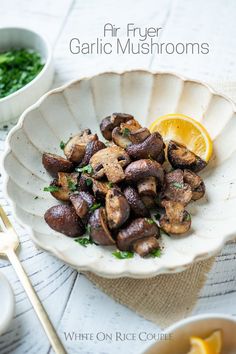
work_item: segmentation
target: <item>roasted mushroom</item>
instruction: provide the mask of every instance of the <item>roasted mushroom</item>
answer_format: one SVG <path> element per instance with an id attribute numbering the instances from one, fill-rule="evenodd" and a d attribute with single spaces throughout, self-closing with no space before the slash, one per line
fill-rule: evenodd
<path id="1" fill-rule="evenodd" d="M 147 208 L 151 208 L 155 206 L 155 199 L 157 195 L 157 188 L 156 177 L 154 177 L 150 176 L 152 177 L 147 177 L 138 181 L 137 184 L 138 192 L 142 200 L 146 206 Z"/>
<path id="2" fill-rule="evenodd" d="M 125 174 L 122 167 L 125 167 L 130 161 L 128 154 L 123 149 L 119 147 L 114 145 L 105 149 L 102 149 L 92 156 L 90 163 L 93 169 L 93 177 L 96 179 L 101 179 L 105 174 L 109 182 L 116 183 L 121 181 L 125 178 Z"/>
<path id="3" fill-rule="evenodd" d="M 113 188 L 107 192 L 106 197 L 106 203 L 105 205 L 108 223 L 108 225 L 110 229 L 115 229 L 120 227 L 126 222 L 129 217 L 130 213 L 130 207 L 128 202 L 123 194 L 119 189 Z"/>
<path id="4" fill-rule="evenodd" d="M 141 159 L 131 163 L 126 167 L 125 172 L 125 176 L 127 181 L 139 181 L 147 177 L 156 177 L 158 185 L 162 186 L 164 179 L 164 172 L 162 167 L 160 164 L 153 160 L 147 159 Z"/>
<path id="5" fill-rule="evenodd" d="M 163 158 L 164 148 L 165 146 L 162 138 L 159 133 L 156 132 L 148 136 L 145 140 L 140 143 L 134 144 L 127 146 L 126 150 L 130 157 L 137 160 L 140 159 L 153 159 L 155 160 L 160 159 L 162 163 Z"/>
<path id="6" fill-rule="evenodd" d="M 120 124 L 128 121 L 129 120 L 133 119 L 133 116 L 128 114 L 120 113 L 113 113 L 112 115 L 105 118 L 101 121 L 100 125 L 100 129 L 102 133 L 102 134 L 106 140 L 111 140 L 112 138 L 112 132 L 114 128 L 119 126 Z"/>
<path id="7" fill-rule="evenodd" d="M 205 185 L 201 177 L 199 176 L 195 173 L 189 170 L 184 170 L 183 174 L 183 178 L 186 183 L 190 185 L 192 192 L 192 201 L 193 199 L 195 201 L 200 199 L 204 196 L 205 192 Z"/>
<path id="8" fill-rule="evenodd" d="M 82 236 L 84 233 L 84 227 L 82 223 L 73 206 L 69 205 L 56 205 L 47 210 L 44 216 L 44 218 L 46 222 L 50 227 L 56 231 L 64 234 L 70 237 L 75 237 Z"/>
<path id="9" fill-rule="evenodd" d="M 79 134 L 71 138 L 66 144 L 64 150 L 65 156 L 66 154 L 67 159 L 75 163 L 80 163 L 84 157 L 86 146 L 89 142 L 98 140 L 98 138 L 96 134 L 95 135 L 91 134 L 91 130 L 87 129 L 85 130 Z"/>
<path id="10" fill-rule="evenodd" d="M 160 247 L 157 239 L 155 236 L 151 236 L 143 239 L 140 239 L 134 242 L 133 245 L 133 250 L 142 257 L 144 257 L 151 253 L 151 252 L 161 248 Z"/>
<path id="11" fill-rule="evenodd" d="M 123 192 L 128 202 L 133 213 L 138 217 L 148 217 L 150 213 L 149 212 L 149 211 L 143 202 L 138 193 L 133 187 L 129 186 L 125 188 Z"/>
<path id="12" fill-rule="evenodd" d="M 70 196 L 70 200 L 75 209 L 75 210 L 77 214 L 82 220 L 86 222 L 87 221 L 87 217 L 91 207 L 96 203 L 96 199 L 90 193 L 81 191 L 82 192 L 75 193 L 71 195 Z"/>
<path id="13" fill-rule="evenodd" d="M 140 218 L 133 220 L 128 226 L 120 230 L 117 236 L 117 240 L 116 240 L 118 248 L 123 251 L 126 251 L 133 250 L 133 246 L 134 242 L 140 239 L 143 239 L 150 236 L 157 237 L 159 236 L 159 230 L 156 224 L 152 219 L 143 218 Z"/>
<path id="14" fill-rule="evenodd" d="M 185 146 L 173 141 L 170 141 L 168 145 L 167 153 L 168 159 L 173 168 L 188 169 L 194 172 L 197 172 L 203 169 L 207 164 L 206 162 L 185 147 Z"/>
<path id="15" fill-rule="evenodd" d="M 58 191 L 52 191 L 51 194 L 57 199 L 61 201 L 69 201 L 70 197 L 69 199 L 71 193 L 76 191 L 77 189 L 78 178 L 79 174 L 77 173 L 70 173 L 59 172 L 58 174 L 58 178 L 54 180 L 51 184 L 51 185 L 59 188 Z"/>
<path id="16" fill-rule="evenodd" d="M 82 167 L 88 165 L 91 158 L 94 154 L 102 149 L 106 148 L 106 145 L 102 142 L 99 140 L 93 140 L 95 141 L 91 141 L 86 145 L 85 149 L 85 153 L 83 159 L 80 164 L 79 166 Z"/>
<path id="17" fill-rule="evenodd" d="M 164 199 L 182 203 L 184 205 L 186 205 L 191 201 L 192 197 L 192 190 L 189 184 L 185 183 L 184 182 L 184 174 L 182 170 L 178 169 L 171 172 L 170 172 L 165 175 L 165 188 L 162 194 L 162 195 Z"/>
<path id="18" fill-rule="evenodd" d="M 112 134 L 112 139 L 115 144 L 123 148 L 124 148 L 128 147 L 131 143 L 131 142 L 127 134 L 124 134 L 124 132 L 122 132 L 120 127 L 117 127 L 113 129 Z"/>
<path id="19" fill-rule="evenodd" d="M 54 177 L 57 177 L 58 172 L 72 172 L 74 167 L 72 162 L 58 155 L 49 153 L 43 153 L 42 158 L 42 162 L 44 167 L 49 174 Z"/>
<path id="20" fill-rule="evenodd" d="M 191 224 L 191 217 L 189 213 L 184 209 L 184 205 L 178 202 L 170 201 L 166 201 L 162 202 L 162 204 L 165 208 L 166 212 L 166 214 L 161 216 L 160 221 L 160 226 L 163 230 L 169 234 L 178 235 L 184 234 L 185 233 L 190 230 Z"/>
<path id="21" fill-rule="evenodd" d="M 94 242 L 101 245 L 113 245 L 116 243 L 115 242 L 111 235 L 107 225 L 106 213 L 104 208 L 102 207 L 100 208 L 95 210 L 91 216 L 90 215 L 88 226 L 89 224 L 90 235 Z"/>

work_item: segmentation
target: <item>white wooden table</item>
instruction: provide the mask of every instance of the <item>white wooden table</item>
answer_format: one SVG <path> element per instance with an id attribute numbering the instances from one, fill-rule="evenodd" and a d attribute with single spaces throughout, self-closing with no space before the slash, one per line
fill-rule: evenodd
<path id="1" fill-rule="evenodd" d="M 236 23 L 235 19 L 236 9 L 235 0 L 111 0 L 0 0 L 0 26 L 25 26 L 36 30 L 47 36 L 54 47 L 56 73 L 54 87 L 73 79 L 106 70 L 121 70 L 129 68 L 148 68 L 154 70 L 176 71 L 189 77 L 210 81 L 227 80 L 236 81 Z M 96 334 L 102 332 L 108 334 L 119 332 L 126 333 L 139 333 L 143 331 L 156 334 L 160 330 L 157 326 L 118 304 L 95 288 L 88 280 L 52 256 L 36 248 L 22 227 L 15 225 L 21 239 L 20 258 L 61 337 L 69 353 L 127 353 L 141 353 L 152 341 L 109 340 L 101 334 L 96 339 Z M 142 27 L 163 27 L 159 40 L 163 42 L 192 42 L 197 41 L 210 43 L 211 51 L 209 55 L 164 55 L 160 56 L 150 55 L 126 55 L 122 56 L 112 55 L 72 55 L 69 51 L 69 40 L 73 37 L 78 37 L 85 41 L 90 41 L 101 35 L 106 21 L 123 28 L 130 21 Z M 14 320 L 7 332 L 0 337 L 0 354 L 21 354 L 30 353 L 45 354 L 50 352 L 49 345 L 27 298 L 9 263 L 0 259 L 0 269 L 12 283 L 16 299 L 16 310 Z M 214 312 L 222 312 L 236 316 L 236 243 L 224 247 L 208 277 L 207 282 L 202 290 L 193 313 Z M 83 333 L 83 337 L 76 340 L 65 339 L 65 332 Z M 11 125 L 0 131 L 1 152 L 4 147 L 4 140 Z M 0 191 L 0 201 L 11 217 L 10 207 Z"/>

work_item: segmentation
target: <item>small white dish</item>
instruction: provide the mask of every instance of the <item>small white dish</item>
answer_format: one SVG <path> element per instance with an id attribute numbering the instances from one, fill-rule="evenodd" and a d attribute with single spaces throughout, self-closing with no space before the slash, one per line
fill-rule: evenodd
<path id="1" fill-rule="evenodd" d="M 24 28 L 10 27 L 8 28 L 0 28 L 0 53 L 6 50 L 13 49 L 19 49 L 23 48 L 28 49 L 32 49 L 36 51 L 40 54 L 45 65 L 39 74 L 29 83 L 17 91 L 3 98 L 0 98 L 0 123 L 15 119 L 20 116 L 27 107 L 32 104 L 49 89 L 52 83 L 54 71 L 52 57 L 52 52 L 49 44 L 47 40 L 36 32 Z"/>
<path id="2" fill-rule="evenodd" d="M 220 329 L 222 331 L 223 347 L 221 354 L 236 354 L 236 318 L 230 316 L 219 314 L 205 314 L 190 317 L 186 319 L 182 320 L 171 326 L 163 332 L 162 340 L 159 341 L 152 345 L 144 354 L 187 354 L 190 349 L 190 336 L 198 336 L 202 338 L 206 338 L 216 330 Z"/>
<path id="3" fill-rule="evenodd" d="M 234 104 L 227 98 L 218 94 L 207 85 L 199 82 L 186 79 L 181 76 L 168 73 L 154 73 L 147 71 L 132 71 L 120 73 L 104 73 L 67 84 L 46 94 L 36 103 L 24 112 L 17 125 L 11 131 L 6 142 L 6 148 L 3 165 L 5 173 L 5 193 L 12 203 L 14 213 L 20 222 L 27 226 L 35 243 L 80 271 L 91 271 L 101 276 L 113 278 L 121 277 L 144 278 L 152 277 L 162 273 L 172 273 L 182 271 L 194 262 L 205 259 L 218 253 L 225 243 L 236 236 L 235 210 L 236 206 L 236 113 Z M 63 154 L 60 148 L 60 141 L 67 141 L 70 136 L 87 127 L 101 136 L 99 126 L 100 120 L 113 112 L 124 112 L 133 114 L 142 125 L 148 127 L 156 118 L 165 114 L 176 112 L 188 115 L 200 121 L 208 130 L 214 142 L 214 154 L 206 169 L 201 172 L 206 186 L 207 195 L 201 200 L 190 204 L 188 209 L 192 215 L 192 229 L 186 237 L 169 237 L 164 235 L 161 240 L 164 250 L 161 257 L 144 259 L 136 255 L 131 259 L 120 260 L 111 255 L 114 248 L 91 245 L 85 249 L 72 239 L 54 231 L 44 222 L 44 214 L 48 208 L 59 203 L 50 194 L 42 190 L 50 183 L 51 179 L 42 166 L 42 152 Z"/>
<path id="4" fill-rule="evenodd" d="M 5 332 L 8 327 L 9 326 L 13 316 L 14 312 L 15 302 L 13 292 L 11 287 L 8 281 L 2 273 L 0 273 L 0 325 L 0 335 L 4 332 Z"/>

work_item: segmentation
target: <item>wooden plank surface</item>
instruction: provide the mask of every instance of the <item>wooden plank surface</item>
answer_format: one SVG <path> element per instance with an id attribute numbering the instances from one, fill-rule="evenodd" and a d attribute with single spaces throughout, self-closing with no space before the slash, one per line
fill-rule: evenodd
<path id="1" fill-rule="evenodd" d="M 54 47 L 56 74 L 54 82 L 55 87 L 69 80 L 106 70 L 123 70 L 129 68 L 146 68 L 175 71 L 188 76 L 209 81 L 217 81 L 222 79 L 235 80 L 236 28 L 235 22 L 236 4 L 234 0 L 211 0 L 207 1 L 201 0 L 149 0 L 143 1 L 125 0 L 115 1 L 103 0 L 99 1 L 93 0 L 59 0 L 12 0 L 0 2 L 0 26 L 19 25 L 35 29 L 47 35 Z M 149 345 L 151 341 L 106 340 L 85 338 L 78 340 L 66 340 L 63 332 L 91 333 L 95 335 L 99 332 L 108 333 L 139 333 L 143 331 L 154 333 L 160 331 L 157 326 L 118 304 L 97 289 L 84 277 L 78 274 L 69 267 L 49 254 L 35 248 L 26 231 L 14 222 L 9 205 L 2 195 L 2 183 L 0 189 L 0 201 L 13 221 L 21 238 L 20 258 L 61 337 L 69 353 L 140 353 Z M 142 27 L 148 26 L 163 27 L 159 41 L 189 41 L 194 40 L 210 42 L 213 54 L 208 58 L 201 56 L 165 56 L 146 55 L 134 56 L 100 55 L 78 56 L 69 53 L 68 45 L 70 38 L 77 36 L 84 40 L 92 40 L 101 34 L 105 22 L 113 23 L 122 28 L 130 21 Z M 46 354 L 50 349 L 44 334 L 17 278 L 6 260 L 0 260 L 0 268 L 12 283 L 16 298 L 16 311 L 14 319 L 9 329 L 0 339 L 0 354 L 18 354 L 33 353 Z M 193 313 L 212 312 L 222 312 L 236 316 L 236 303 L 235 299 L 236 287 L 236 244 L 231 244 L 224 247 L 208 277 L 207 283 L 202 290 Z M 11 124 L 0 131 L 0 151 L 4 149 L 4 141 Z"/>

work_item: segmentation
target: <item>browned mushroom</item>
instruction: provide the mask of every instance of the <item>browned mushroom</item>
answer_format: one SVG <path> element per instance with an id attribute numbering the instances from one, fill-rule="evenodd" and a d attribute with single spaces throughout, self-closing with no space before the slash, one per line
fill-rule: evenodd
<path id="1" fill-rule="evenodd" d="M 130 207 L 128 202 L 123 194 L 119 189 L 113 188 L 107 192 L 106 197 L 106 203 L 105 205 L 108 223 L 109 228 L 112 229 L 118 228 L 124 224 L 127 220 L 129 218 L 130 212 Z"/>
<path id="2" fill-rule="evenodd" d="M 120 124 L 128 121 L 129 120 L 133 119 L 133 116 L 128 114 L 122 113 L 113 113 L 112 115 L 105 118 L 101 121 L 100 125 L 100 129 L 102 133 L 102 134 L 106 140 L 111 140 L 112 138 L 112 132 L 114 128 L 119 126 Z"/>
<path id="3" fill-rule="evenodd" d="M 112 139 L 115 144 L 123 148 L 126 148 L 132 144 L 137 144 L 143 142 L 150 134 L 149 130 L 146 128 L 139 128 L 137 130 L 136 126 L 134 128 L 134 124 L 132 127 L 133 131 L 130 130 L 130 125 L 128 124 L 134 121 L 130 121 L 126 123 L 124 128 L 118 127 L 114 128 L 112 132 Z M 126 127 L 128 126 L 129 128 Z"/>
<path id="4" fill-rule="evenodd" d="M 173 141 L 170 141 L 168 145 L 167 153 L 168 159 L 173 168 L 188 169 L 192 171 L 197 172 L 203 169 L 207 164 L 206 162 L 185 147 L 185 146 Z"/>
<path id="5" fill-rule="evenodd" d="M 90 215 L 88 226 L 89 224 L 90 235 L 94 242 L 101 245 L 113 245 L 116 243 L 115 242 L 111 235 L 107 225 L 106 213 L 104 208 L 102 207 L 100 208 L 95 210 L 91 216 Z"/>
<path id="6" fill-rule="evenodd" d="M 187 205 L 191 200 L 192 198 L 192 191 L 190 185 L 186 183 L 184 183 L 184 175 L 182 170 L 178 169 L 165 174 L 165 188 L 162 194 L 163 194 L 163 198 L 169 200 L 182 203 L 183 205 Z"/>
<path id="7" fill-rule="evenodd" d="M 84 233 L 84 227 L 79 217 L 76 213 L 74 207 L 70 205 L 56 205 L 47 210 L 44 216 L 44 218 L 46 222 L 50 227 L 56 231 L 64 234 L 71 237 L 75 237 L 82 236 Z"/>
<path id="8" fill-rule="evenodd" d="M 70 200 L 72 203 L 78 216 L 84 221 L 86 221 L 86 217 L 87 217 L 91 207 L 95 204 L 96 201 L 94 197 L 90 193 L 81 191 L 82 192 L 75 193 L 71 195 L 70 196 Z"/>
<path id="9" fill-rule="evenodd" d="M 42 163 L 44 167 L 49 174 L 54 177 L 57 177 L 58 172 L 72 172 L 74 166 L 72 162 L 58 155 L 49 153 L 43 153 L 42 158 Z"/>
<path id="10" fill-rule="evenodd" d="M 129 140 L 133 143 L 131 144 L 138 144 L 142 142 L 150 136 L 150 131 L 146 128 L 140 128 L 136 130 L 130 132 L 129 136 Z"/>
<path id="11" fill-rule="evenodd" d="M 151 176 L 152 177 L 147 177 L 138 181 L 137 184 L 138 192 L 142 200 L 146 206 L 147 208 L 151 208 L 155 206 L 155 199 L 157 195 L 157 185 L 156 178 Z"/>
<path id="12" fill-rule="evenodd" d="M 116 183 L 121 181 L 125 178 L 125 174 L 122 167 L 125 167 L 130 161 L 128 154 L 123 149 L 119 147 L 114 145 L 105 149 L 102 149 L 92 156 L 90 163 L 93 169 L 93 177 L 96 179 L 101 179 L 105 174 L 109 182 Z"/>
<path id="13" fill-rule="evenodd" d="M 184 170 L 183 174 L 183 178 L 186 183 L 190 185 L 192 192 L 192 201 L 193 199 L 195 201 L 200 199 L 204 196 L 205 192 L 205 185 L 201 177 L 199 176 L 195 173 L 189 170 Z"/>
<path id="14" fill-rule="evenodd" d="M 189 213 L 184 209 L 184 205 L 178 202 L 170 201 L 165 201 L 161 203 L 165 207 L 166 213 L 167 214 L 162 215 L 160 219 L 160 226 L 165 232 L 176 235 L 180 235 L 185 233 L 190 230 L 191 224 L 191 217 Z"/>
<path id="15" fill-rule="evenodd" d="M 159 236 L 159 230 L 156 224 L 152 219 L 143 218 L 139 218 L 134 220 L 128 225 L 128 226 L 120 230 L 117 236 L 117 240 L 116 240 L 118 248 L 123 251 L 128 251 L 133 249 L 133 246 L 134 242 L 140 239 L 144 239 L 144 238 L 152 236 L 157 237 Z"/>
<path id="16" fill-rule="evenodd" d="M 133 250 L 142 257 L 144 257 L 151 253 L 151 252 L 161 248 L 160 247 L 157 239 L 155 236 L 152 236 L 148 237 L 141 239 L 138 240 L 133 243 Z"/>
<path id="17" fill-rule="evenodd" d="M 76 191 L 78 182 L 78 178 L 79 174 L 77 173 L 69 173 L 59 172 L 58 174 L 58 178 L 51 183 L 51 185 L 60 188 L 57 190 L 50 193 L 57 199 L 61 201 L 69 201 L 71 193 Z"/>
<path id="18" fill-rule="evenodd" d="M 112 139 L 115 144 L 123 148 L 125 148 L 131 144 L 131 142 L 128 135 L 123 132 L 122 132 L 120 127 L 117 127 L 113 129 L 112 134 Z"/>
<path id="19" fill-rule="evenodd" d="M 96 134 L 95 135 L 91 134 L 91 130 L 87 129 L 85 130 L 79 134 L 71 138 L 66 144 L 64 150 L 65 156 L 66 154 L 67 159 L 75 163 L 79 163 L 83 159 L 85 152 L 86 146 L 89 142 L 93 141 L 98 140 L 98 138 Z"/>
<path id="20" fill-rule="evenodd" d="M 158 185 L 162 186 L 164 179 L 164 172 L 162 166 L 157 162 L 153 160 L 147 159 L 141 159 L 131 163 L 126 167 L 125 172 L 125 176 L 127 181 L 138 181 L 147 177 L 156 177 Z"/>
<path id="21" fill-rule="evenodd" d="M 79 166 L 82 167 L 88 165 L 91 158 L 94 154 L 102 149 L 106 148 L 106 145 L 102 142 L 99 140 L 94 140 L 96 141 L 91 141 L 86 145 L 85 149 L 85 153 L 83 159 L 80 164 Z"/>
<path id="22" fill-rule="evenodd" d="M 162 162 L 164 150 L 165 144 L 164 146 L 163 140 L 159 133 L 156 132 L 148 136 L 145 140 L 140 143 L 134 144 L 127 146 L 126 150 L 129 155 L 132 159 L 152 159 L 156 160 L 159 158 Z"/>
<path id="23" fill-rule="evenodd" d="M 147 217 L 150 215 L 149 211 L 143 202 L 138 193 L 133 187 L 129 186 L 125 188 L 123 192 L 128 202 L 133 213 L 138 217 Z"/>

